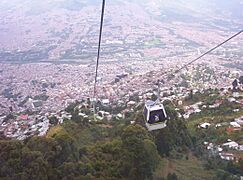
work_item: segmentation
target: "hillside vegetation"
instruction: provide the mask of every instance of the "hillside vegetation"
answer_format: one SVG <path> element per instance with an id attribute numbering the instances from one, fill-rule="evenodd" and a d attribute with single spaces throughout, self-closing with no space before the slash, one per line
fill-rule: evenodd
<path id="1" fill-rule="evenodd" d="M 45 137 L 31 137 L 23 141 L 10 140 L 4 139 L 0 140 L 0 178 L 3 179 L 152 179 L 216 179 L 235 178 L 234 174 L 238 175 L 242 173 L 242 160 L 237 164 L 220 160 L 219 158 L 206 156 L 208 154 L 201 145 L 204 140 L 217 137 L 216 141 L 222 139 L 221 135 L 215 136 L 216 130 L 210 130 L 206 133 L 205 131 L 195 130 L 195 124 L 200 122 L 207 117 L 216 117 L 216 114 L 203 111 L 197 115 L 193 115 L 187 122 L 182 118 L 178 118 L 178 113 L 170 102 L 165 102 L 165 106 L 169 117 L 170 117 L 167 128 L 153 132 L 148 132 L 144 127 L 143 116 L 140 107 L 134 113 L 127 113 L 124 119 L 114 119 L 111 121 L 104 119 L 96 122 L 87 120 L 92 118 L 92 114 L 86 109 L 86 113 L 90 114 L 89 118 L 83 118 L 79 116 L 76 107 L 78 103 L 70 105 L 66 110 L 72 114 L 72 119 L 64 121 L 64 124 L 53 126 Z M 217 108 L 220 113 L 226 112 L 228 105 Z M 129 121 L 136 121 L 132 126 Z M 200 99 L 207 96 L 199 96 Z M 208 116 L 202 114 L 206 112 Z"/>

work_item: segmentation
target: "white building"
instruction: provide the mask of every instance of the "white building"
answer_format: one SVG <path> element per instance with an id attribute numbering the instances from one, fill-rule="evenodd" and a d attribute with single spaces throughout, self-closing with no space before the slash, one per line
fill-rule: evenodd
<path id="1" fill-rule="evenodd" d="M 206 123 L 201 124 L 199 127 L 199 128 L 203 128 L 206 129 L 211 126 L 211 124 L 206 122 Z"/>
<path id="2" fill-rule="evenodd" d="M 235 119 L 235 123 L 236 121 L 239 125 L 243 125 L 243 116 L 237 119 Z"/>
<path id="3" fill-rule="evenodd" d="M 233 141 L 225 143 L 221 146 L 224 146 L 234 149 L 238 150 L 239 148 L 239 144 Z"/>
<path id="4" fill-rule="evenodd" d="M 102 102 L 103 105 L 109 105 L 110 103 L 109 99 L 103 99 Z"/>
<path id="5" fill-rule="evenodd" d="M 240 128 L 241 126 L 241 125 L 234 121 L 235 122 L 230 122 L 230 125 L 234 127 L 235 128 Z"/>
<path id="6" fill-rule="evenodd" d="M 231 153 L 219 153 L 220 158 L 226 160 L 231 161 L 229 160 L 233 161 L 234 159 L 234 155 Z"/>

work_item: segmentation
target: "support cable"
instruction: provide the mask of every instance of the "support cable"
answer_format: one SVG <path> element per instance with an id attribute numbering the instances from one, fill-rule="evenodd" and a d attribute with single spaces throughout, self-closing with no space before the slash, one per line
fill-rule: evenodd
<path id="1" fill-rule="evenodd" d="M 103 0 L 102 4 L 102 8 L 101 17 L 100 24 L 99 39 L 98 46 L 97 57 L 96 61 L 95 76 L 94 86 L 93 93 L 93 100 L 94 120 L 95 120 L 96 104 L 95 99 L 97 95 L 97 80 L 98 74 L 99 62 L 100 56 L 101 44 L 102 36 L 103 24 L 104 20 L 105 6 L 105 0 Z"/>

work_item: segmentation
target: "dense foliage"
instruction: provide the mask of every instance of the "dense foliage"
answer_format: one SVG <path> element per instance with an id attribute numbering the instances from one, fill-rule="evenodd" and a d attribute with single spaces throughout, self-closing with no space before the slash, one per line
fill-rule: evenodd
<path id="1" fill-rule="evenodd" d="M 102 131 L 108 131 L 98 126 L 82 128 L 78 124 L 69 122 L 65 125 L 67 129 L 63 128 L 52 134 L 51 137 L 32 137 L 23 142 L 10 140 L 0 140 L 0 146 L 1 150 L 0 155 L 0 178 L 21 179 L 75 179 L 73 178 L 81 179 L 85 178 L 112 179 L 130 178 L 135 179 L 145 179 L 152 176 L 152 174 L 159 162 L 159 156 L 155 145 L 151 137 L 144 128 L 138 125 L 128 126 L 123 129 L 120 137 L 109 138 L 104 135 Z M 80 134 L 89 133 L 95 129 L 99 132 L 93 132 L 94 134 L 84 139 L 77 134 L 76 137 L 69 132 L 71 127 L 77 129 L 73 131 L 84 131 Z M 100 141 L 94 140 L 98 135 L 99 136 Z M 81 140 L 85 140 L 85 142 L 78 142 Z"/>
<path id="2" fill-rule="evenodd" d="M 166 109 L 169 119 L 166 128 L 162 130 L 153 132 L 149 132 L 144 128 L 143 115 L 141 111 L 141 106 L 136 107 L 135 112 L 126 112 L 125 119 L 121 120 L 114 118 L 109 122 L 105 119 L 98 122 L 89 122 L 88 117 L 84 118 L 80 116 L 77 107 L 80 104 L 76 102 L 65 110 L 73 115 L 71 120 L 67 120 L 61 125 L 57 124 L 58 120 L 54 117 L 50 117 L 50 122 L 54 125 L 45 137 L 31 137 L 23 141 L 0 139 L 0 179 L 100 179 L 151 179 L 156 168 L 159 167 L 163 159 L 183 159 L 188 160 L 188 156 L 192 151 L 203 162 L 205 170 L 215 170 L 217 179 L 223 179 L 233 177 L 232 174 L 238 174 L 242 173 L 242 159 L 239 164 L 229 163 L 221 160 L 217 157 L 210 157 L 205 149 L 202 145 L 204 140 L 215 139 L 219 140 L 219 133 L 222 141 L 228 136 L 222 137 L 225 133 L 216 131 L 215 129 L 208 129 L 207 131 L 191 130 L 190 123 L 198 122 L 202 117 L 215 115 L 215 113 L 207 109 L 197 115 L 193 115 L 186 125 L 184 118 L 178 118 L 178 114 L 171 102 L 165 102 Z M 214 110 L 221 112 L 228 111 L 230 105 L 226 102 Z M 179 179 L 176 174 L 174 172 L 165 174 L 166 179 Z M 197 94 L 187 101 L 204 98 Z M 82 109 L 81 112 L 90 113 L 87 109 Z M 135 125 L 130 125 L 130 121 L 134 121 Z M 214 101 L 211 96 L 209 101 Z"/>

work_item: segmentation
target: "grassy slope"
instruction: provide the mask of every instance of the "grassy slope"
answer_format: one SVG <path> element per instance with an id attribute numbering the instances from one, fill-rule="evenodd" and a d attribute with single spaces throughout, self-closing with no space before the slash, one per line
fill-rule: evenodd
<path id="1" fill-rule="evenodd" d="M 189 130 L 192 134 L 195 134 L 196 127 L 198 124 L 206 122 L 211 123 L 229 122 L 233 121 L 233 120 L 242 116 L 243 116 L 243 112 L 242 110 L 238 112 L 233 113 L 235 114 L 223 115 L 216 115 L 218 116 L 210 115 L 206 115 L 203 117 L 198 117 L 194 116 L 194 118 L 190 118 L 188 121 L 187 126 Z"/>
<path id="2" fill-rule="evenodd" d="M 195 157 L 191 155 L 190 155 L 188 160 L 184 159 L 178 160 L 167 159 L 163 159 L 160 165 L 160 166 L 154 174 L 154 179 L 161 179 L 161 177 L 167 177 L 168 173 L 176 173 L 176 174 L 180 180 L 196 180 L 194 179 L 201 180 L 206 180 L 213 179 L 214 175 L 214 171 L 208 171 L 204 169 L 202 162 Z"/>
<path id="3" fill-rule="evenodd" d="M 74 138 L 76 142 L 78 147 L 80 148 L 86 145 L 89 145 L 98 141 L 106 141 L 108 136 L 108 129 L 104 128 L 94 124 L 89 127 L 83 127 L 81 126 L 77 123 L 71 121 L 67 121 L 60 125 L 54 126 L 50 128 L 46 136 L 46 137 L 51 138 L 55 137 L 56 134 L 65 133 L 69 135 Z"/>

